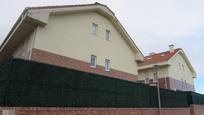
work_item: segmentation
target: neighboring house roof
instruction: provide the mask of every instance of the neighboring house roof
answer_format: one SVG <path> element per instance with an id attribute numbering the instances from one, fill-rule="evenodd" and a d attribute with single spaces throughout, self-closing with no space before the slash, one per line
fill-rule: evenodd
<path id="1" fill-rule="evenodd" d="M 165 61 L 167 61 L 173 56 L 180 50 L 183 50 L 179 48 L 177 49 L 175 49 L 174 52 L 167 51 L 159 53 L 157 53 L 144 57 L 144 61 L 140 63 L 139 62 L 139 66 L 150 65 L 148 64 L 153 64 Z"/>
<path id="2" fill-rule="evenodd" d="M 129 35 L 121 24 L 115 16 L 115 14 L 105 5 L 99 3 L 95 3 L 93 4 L 71 5 L 53 6 L 30 7 L 27 7 L 23 12 L 9 33 L 3 42 L 0 47 L 0 61 L 4 59 L 9 54 L 8 49 L 15 49 L 15 44 L 17 44 L 22 41 L 23 38 L 27 35 L 33 31 L 36 26 L 44 26 L 48 23 L 49 17 L 49 15 L 53 14 L 68 13 L 73 13 L 94 11 L 104 16 L 110 20 L 119 32 L 123 37 L 130 47 L 135 53 L 136 60 L 139 61 L 143 61 L 144 57 L 142 53 L 133 41 Z"/>
<path id="3" fill-rule="evenodd" d="M 139 70 L 142 70 L 151 68 L 155 67 L 153 66 L 157 64 L 161 66 L 171 65 L 168 62 L 168 60 L 175 56 L 176 54 L 180 54 L 183 58 L 191 71 L 192 72 L 194 77 L 196 77 L 197 76 L 195 71 L 189 60 L 184 52 L 181 48 L 177 48 L 179 49 L 175 49 L 173 52 L 167 51 L 159 53 L 155 53 L 148 56 L 146 56 L 144 57 L 144 61 L 139 63 Z"/>

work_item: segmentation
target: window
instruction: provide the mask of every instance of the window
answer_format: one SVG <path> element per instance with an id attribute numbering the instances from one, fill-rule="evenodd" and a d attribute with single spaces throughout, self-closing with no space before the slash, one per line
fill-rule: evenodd
<path id="1" fill-rule="evenodd" d="M 153 73 L 153 83 L 157 83 L 158 81 L 158 73 Z"/>
<path id="2" fill-rule="evenodd" d="M 110 41 L 110 31 L 108 30 L 106 30 L 106 40 Z"/>
<path id="3" fill-rule="evenodd" d="M 98 25 L 94 23 L 92 23 L 92 34 L 97 35 Z"/>
<path id="4" fill-rule="evenodd" d="M 91 55 L 90 63 L 90 67 L 96 68 L 96 58 L 98 58 L 94 55 Z"/>
<path id="5" fill-rule="evenodd" d="M 185 68 L 183 64 L 182 65 L 183 70 L 184 72 Z"/>
<path id="6" fill-rule="evenodd" d="M 147 76 L 145 76 L 145 84 L 149 84 L 149 77 Z"/>
<path id="7" fill-rule="evenodd" d="M 181 63 L 177 63 L 179 64 L 179 69 L 181 69 Z"/>
<path id="8" fill-rule="evenodd" d="M 105 71 L 110 71 L 110 60 L 109 59 L 105 59 Z"/>

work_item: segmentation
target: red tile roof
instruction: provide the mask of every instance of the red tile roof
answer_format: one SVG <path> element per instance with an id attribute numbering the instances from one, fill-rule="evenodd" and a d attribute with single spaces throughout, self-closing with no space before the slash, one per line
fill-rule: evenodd
<path id="1" fill-rule="evenodd" d="M 139 66 L 147 65 L 156 63 L 166 61 L 168 60 L 173 56 L 180 50 L 183 50 L 179 48 L 177 49 L 175 49 L 174 52 L 170 53 L 172 52 L 168 51 L 163 52 L 150 55 L 145 57 L 143 62 L 139 63 Z"/>

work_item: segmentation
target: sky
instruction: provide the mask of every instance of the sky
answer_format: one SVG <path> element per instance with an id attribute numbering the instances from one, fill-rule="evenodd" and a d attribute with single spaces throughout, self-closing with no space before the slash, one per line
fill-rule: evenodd
<path id="1" fill-rule="evenodd" d="M 168 50 L 168 45 L 174 44 L 176 48 L 182 48 L 185 52 L 197 73 L 197 77 L 195 80 L 196 92 L 202 93 L 204 94 L 204 44 L 204 0 L 1 0 L 0 15 L 0 43 L 4 40 L 6 36 L 26 6 L 31 6 L 60 5 L 79 4 L 99 2 L 99 3 L 106 4 L 115 14 L 124 27 L 136 44 L 140 49 L 144 55 L 148 55 L 151 52 L 160 52 Z"/>

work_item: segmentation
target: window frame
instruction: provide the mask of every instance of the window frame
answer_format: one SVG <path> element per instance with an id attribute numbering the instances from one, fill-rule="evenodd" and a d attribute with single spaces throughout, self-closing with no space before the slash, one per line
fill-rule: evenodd
<path id="1" fill-rule="evenodd" d="M 90 58 L 90 67 L 95 68 L 96 68 L 97 64 L 97 56 L 92 54 Z M 92 59 L 94 59 L 94 64 L 92 63 Z"/>
<path id="2" fill-rule="evenodd" d="M 182 63 L 182 67 L 183 71 L 185 71 L 185 67 Z"/>
<path id="3" fill-rule="evenodd" d="M 93 35 L 97 35 L 98 28 L 98 24 L 94 23 L 92 23 L 92 33 Z"/>
<path id="4" fill-rule="evenodd" d="M 111 31 L 107 29 L 105 31 L 105 39 L 108 41 L 110 41 Z"/>
<path id="5" fill-rule="evenodd" d="M 179 64 L 179 68 L 181 71 L 181 63 L 179 61 L 178 66 Z"/>
<path id="6" fill-rule="evenodd" d="M 105 71 L 110 71 L 110 62 L 112 62 L 108 59 L 105 59 L 105 63 L 104 68 Z"/>

